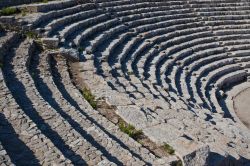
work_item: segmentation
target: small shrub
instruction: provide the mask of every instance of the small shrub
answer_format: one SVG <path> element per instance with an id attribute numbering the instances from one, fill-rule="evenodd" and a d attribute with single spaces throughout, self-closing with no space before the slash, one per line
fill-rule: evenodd
<path id="1" fill-rule="evenodd" d="M 35 74 L 36 73 L 32 72 L 30 74 L 32 78 L 35 78 Z"/>
<path id="2" fill-rule="evenodd" d="M 0 62 L 0 68 L 3 68 L 3 63 Z"/>
<path id="3" fill-rule="evenodd" d="M 135 127 L 129 124 L 125 124 L 125 122 L 120 122 L 119 125 L 120 130 L 125 133 L 129 135 L 131 137 L 136 140 L 143 134 L 141 130 L 136 130 Z"/>
<path id="4" fill-rule="evenodd" d="M 24 34 L 29 38 L 33 39 L 37 39 L 37 34 L 31 31 L 29 31 Z"/>
<path id="5" fill-rule="evenodd" d="M 4 28 L 2 24 L 0 24 L 0 32 L 4 32 Z"/>
<path id="6" fill-rule="evenodd" d="M 141 144 L 142 145 L 143 145 L 143 141 L 141 140 L 137 140 L 137 142 Z"/>
<path id="7" fill-rule="evenodd" d="M 129 76 L 135 74 L 131 71 L 127 72 L 127 73 Z"/>
<path id="8" fill-rule="evenodd" d="M 83 92 L 83 97 L 88 101 L 91 106 L 95 109 L 97 108 L 97 103 L 94 96 L 93 95 L 90 91 L 89 89 L 85 88 L 84 87 L 82 94 Z"/>
<path id="9" fill-rule="evenodd" d="M 22 9 L 21 12 L 21 14 L 23 17 L 27 15 L 28 11 L 26 9 Z"/>
<path id="10" fill-rule="evenodd" d="M 20 12 L 17 8 L 9 7 L 5 7 L 7 8 L 3 8 L 0 12 L 0 14 L 6 16 L 10 15 L 17 14 Z"/>
<path id="11" fill-rule="evenodd" d="M 79 47 L 78 50 L 79 53 L 81 53 L 85 50 L 84 49 L 83 47 Z"/>
<path id="12" fill-rule="evenodd" d="M 43 44 L 41 39 L 36 39 L 38 40 L 35 40 L 37 44 L 38 44 L 41 48 Z"/>
<path id="13" fill-rule="evenodd" d="M 172 148 L 169 144 L 165 143 L 163 146 L 164 149 L 168 154 L 173 155 L 175 153 L 175 149 L 174 151 L 173 146 Z"/>

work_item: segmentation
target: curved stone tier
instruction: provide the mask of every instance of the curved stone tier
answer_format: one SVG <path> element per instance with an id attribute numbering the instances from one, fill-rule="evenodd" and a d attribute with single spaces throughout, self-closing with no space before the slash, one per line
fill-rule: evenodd
<path id="1" fill-rule="evenodd" d="M 248 86 L 250 71 L 250 2 L 238 0 L 175 0 L 166 1 L 162 0 L 78 0 L 68 0 L 28 5 L 19 7 L 29 12 L 24 16 L 16 15 L 16 23 L 22 23 L 22 29 L 32 31 L 45 43 L 55 50 L 38 51 L 38 45 L 32 40 L 21 38 L 16 34 L 11 32 L 0 33 L 0 58 L 3 63 L 1 100 L 6 101 L 1 117 L 6 120 L 6 129 L 13 134 L 14 143 L 20 142 L 23 146 L 20 151 L 27 150 L 27 156 L 34 162 L 41 164 L 52 163 L 102 165 L 167 165 L 172 161 L 171 157 L 160 158 L 120 131 L 118 127 L 97 111 L 92 108 L 87 101 L 83 99 L 72 75 L 76 75 L 78 80 L 88 88 L 97 100 L 103 100 L 115 109 L 117 115 L 137 129 L 142 131 L 148 138 L 159 146 L 169 144 L 174 148 L 177 156 L 187 165 L 218 165 L 224 163 L 245 165 L 250 164 L 250 129 L 234 109 L 237 94 Z M 29 140 L 21 131 L 27 120 L 28 126 L 24 129 L 30 130 L 30 125 L 34 126 L 39 142 L 41 137 L 48 142 L 41 150 L 34 150 L 33 139 Z M 8 141 L 2 141 L 0 136 L 0 146 L 4 148 L 3 154 L 8 154 L 4 162 L 9 162 L 9 158 L 14 165 L 19 162 L 18 153 L 11 148 Z M 62 50 L 69 50 L 73 52 L 72 57 L 81 60 L 74 63 L 56 54 L 63 54 Z M 16 119 L 11 119 L 15 107 L 21 115 Z M 53 155 L 47 158 L 48 151 L 45 147 L 52 149 Z M 18 121 L 22 121 L 21 125 L 17 126 Z M 11 101 L 6 98 L 6 94 L 10 97 Z"/>

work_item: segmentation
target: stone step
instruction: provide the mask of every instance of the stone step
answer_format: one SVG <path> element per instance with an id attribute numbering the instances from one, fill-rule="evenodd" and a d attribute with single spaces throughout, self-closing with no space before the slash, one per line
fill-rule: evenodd
<path id="1" fill-rule="evenodd" d="M 225 106 L 226 92 L 238 84 L 247 80 L 249 70 L 250 22 L 249 14 L 250 5 L 249 1 L 231 0 L 172 0 L 168 1 L 160 0 L 102 0 L 84 1 L 68 0 L 47 3 L 26 5 L 28 10 L 37 12 L 26 15 L 20 23 L 28 21 L 28 27 L 38 32 L 40 36 L 47 35 L 60 41 L 59 46 L 79 52 L 80 59 L 84 62 L 79 64 L 79 79 L 82 79 L 95 97 L 103 100 L 114 108 L 116 113 L 128 123 L 143 131 L 148 137 L 159 145 L 169 144 L 176 150 L 176 154 L 182 159 L 184 165 L 198 165 L 195 161 L 204 159 L 209 152 L 223 156 L 229 155 L 236 159 L 250 158 L 248 145 L 250 136 L 240 122 L 234 120 Z M 72 164 L 107 165 L 151 165 L 156 165 L 160 162 L 167 163 L 167 159 L 158 158 L 122 132 L 85 101 L 73 81 L 70 68 L 72 63 L 60 57 L 32 51 L 33 45 L 25 41 L 16 50 L 12 49 L 9 54 L 0 55 L 4 60 L 3 73 L 7 88 L 20 108 L 20 112 L 37 125 L 37 130 L 49 140 L 55 149 L 57 156 L 62 156 Z M 9 52 L 4 49 L 14 43 L 15 37 L 11 37 L 13 42 L 5 42 L 4 33 L 0 32 L 0 39 L 4 44 L 0 48 L 5 53 Z M 16 123 L 4 112 L 3 116 L 11 126 Z M 26 145 L 27 140 L 22 136 L 18 137 Z M 8 152 L 7 142 L 2 141 L 4 148 Z M 27 144 L 27 148 L 33 151 L 34 147 Z M 40 153 L 34 153 L 41 162 Z M 217 159 L 210 165 L 219 165 Z M 18 130 L 20 126 L 14 126 L 14 131 Z M 17 15 L 17 19 L 23 16 Z M 9 154 L 10 159 L 14 158 Z"/>
<path id="2" fill-rule="evenodd" d="M 43 98 L 42 93 L 38 91 L 36 82 L 32 78 L 36 77 L 29 69 L 30 55 L 36 53 L 33 52 L 34 46 L 32 41 L 26 40 L 22 42 L 15 52 L 11 56 L 5 57 L 6 64 L 4 72 L 4 75 L 6 79 L 7 85 L 16 101 L 24 112 L 28 116 L 35 122 L 37 126 L 42 132 L 45 136 L 49 138 L 52 142 L 63 154 L 67 158 L 74 164 L 81 164 L 86 163 L 93 164 L 97 164 L 107 157 L 107 155 L 100 151 L 99 147 L 94 146 L 93 142 L 86 135 L 82 135 L 77 128 L 73 125 L 76 122 L 68 116 L 66 117 L 65 113 L 60 110 L 56 110 Z M 44 113 L 44 108 L 46 110 Z"/>
<path id="3" fill-rule="evenodd" d="M 131 139 L 125 134 L 120 131 L 119 128 L 105 118 L 96 111 L 91 108 L 90 107 L 88 103 L 84 100 L 82 98 L 80 93 L 73 84 L 69 81 L 70 77 L 68 72 L 67 65 L 65 60 L 60 58 L 56 58 L 56 63 L 57 64 L 51 65 L 57 67 L 51 71 L 58 70 L 53 74 L 56 81 L 56 78 L 58 79 L 58 74 L 61 76 L 62 80 L 59 80 L 54 82 L 61 81 L 69 82 L 67 84 L 63 84 L 69 95 L 68 97 L 71 102 L 72 103 L 76 102 L 74 107 L 81 107 L 78 109 L 82 109 L 85 110 L 85 114 L 96 123 L 106 129 L 106 133 L 110 133 L 107 135 L 112 135 L 111 138 L 119 143 L 121 147 L 128 150 L 134 156 L 140 156 L 141 160 L 142 160 L 147 163 L 155 163 L 160 159 L 151 154 L 149 151 L 144 148 L 138 143 L 132 139 Z M 62 87 L 62 83 L 58 82 L 59 83 L 56 83 L 59 88 L 60 84 Z M 58 71 L 57 75 L 54 75 Z"/>
<path id="4" fill-rule="evenodd" d="M 223 53 L 224 54 L 218 54 L 212 55 L 208 57 L 204 58 L 194 61 L 187 62 L 185 63 L 184 61 L 183 65 L 182 69 L 183 69 L 180 74 L 180 78 L 176 81 L 180 81 L 181 86 L 182 86 L 180 94 L 186 95 L 190 94 L 190 97 L 196 95 L 193 93 L 191 93 L 188 87 L 190 87 L 191 86 L 189 80 L 190 82 L 190 77 L 191 77 L 193 72 L 194 72 L 201 67 L 206 65 L 207 64 L 211 63 L 215 61 L 218 61 L 227 57 L 227 54 Z"/>
<path id="5" fill-rule="evenodd" d="M 4 7 L 8 7 L 13 6 L 26 4 L 39 2 L 41 0 L 17 0 L 15 1 L 3 0 L 0 5 L 0 9 Z"/>
<path id="6" fill-rule="evenodd" d="M 60 0 L 58 1 L 53 1 L 46 3 L 35 3 L 27 5 L 20 6 L 21 10 L 23 8 L 30 12 L 43 12 L 43 13 L 53 10 L 59 10 L 72 7 L 73 6 L 84 3 L 89 3 L 89 1 L 87 0 L 76 1 L 74 0 L 63 0 L 65 1 Z"/>
<path id="7" fill-rule="evenodd" d="M 10 166 L 14 165 L 11 160 L 9 156 L 6 151 L 2 145 L 1 141 L 0 143 L 0 154 L 1 152 L 0 159 L 0 164 L 3 165 L 10 165 Z"/>
<path id="8" fill-rule="evenodd" d="M 94 14 L 98 14 L 96 15 L 98 16 L 94 15 L 90 16 L 86 15 L 86 18 L 89 18 L 87 19 L 83 19 L 83 21 L 76 22 L 71 24 L 68 26 L 64 27 L 64 29 L 58 32 L 61 38 L 65 39 L 69 37 L 71 38 L 72 37 L 71 35 L 75 33 L 77 34 L 78 31 L 85 28 L 86 27 L 94 23 L 96 23 L 107 20 L 109 17 L 108 15 L 104 14 L 102 14 L 98 15 L 99 14 L 95 11 L 94 10 Z"/>
<path id="9" fill-rule="evenodd" d="M 32 22 L 33 27 L 35 28 L 39 28 L 39 29 L 43 28 L 48 24 L 54 20 L 67 16 L 75 14 L 82 11 L 83 10 L 87 10 L 95 8 L 95 5 L 92 3 L 87 3 L 89 4 L 81 5 L 83 4 L 78 5 L 74 5 L 74 6 L 68 8 L 64 8 L 60 10 L 52 11 L 54 10 L 47 12 L 43 13 L 39 13 L 40 15 L 36 20 Z"/>
<path id="10" fill-rule="evenodd" d="M 6 53 L 10 47 L 11 46 L 11 42 L 12 43 L 17 40 L 18 40 L 19 36 L 17 33 L 9 32 L 7 33 L 3 32 L 3 36 L 0 37 L 0 62 L 3 62 L 3 60 L 5 57 L 6 55 L 7 57 Z"/>
<path id="11" fill-rule="evenodd" d="M 64 29 L 65 26 L 70 25 L 73 23 L 80 21 L 81 21 L 90 17 L 94 17 L 100 15 L 100 14 L 104 14 L 101 10 L 97 10 L 92 8 L 89 9 L 72 15 L 65 16 L 61 18 L 56 19 L 51 22 L 47 25 L 46 25 L 44 29 L 47 30 L 46 33 L 47 36 L 49 36 L 53 35 L 53 32 L 57 31 L 59 29 Z"/>
<path id="12" fill-rule="evenodd" d="M 116 4 L 117 1 L 108 4 L 106 3 L 98 3 L 100 7 L 104 7 L 108 9 L 108 10 L 115 11 L 121 11 L 137 9 L 144 7 L 156 6 L 158 7 L 176 5 L 182 5 L 181 1 L 153 1 L 155 2 L 149 1 L 145 1 L 146 0 L 142 1 L 134 1 L 134 3 L 128 3 L 120 1 L 118 1 L 123 3 L 119 5 L 119 3 Z"/>
<path id="13" fill-rule="evenodd" d="M 169 12 L 167 13 L 174 15 L 172 14 L 181 13 L 188 13 L 192 12 L 188 9 L 183 8 L 183 6 L 181 5 L 172 5 L 170 6 L 159 6 L 161 7 L 150 6 L 146 7 L 142 6 L 144 7 L 139 7 L 133 10 L 121 11 L 118 10 L 116 13 L 118 17 L 126 16 L 131 15 L 146 13 L 158 11 L 162 11 Z M 178 9 L 180 10 L 177 10 Z"/>
<path id="14" fill-rule="evenodd" d="M 42 94 L 51 93 L 51 97 L 44 97 L 53 108 L 57 110 L 61 110 L 66 113 L 65 118 L 68 117 L 76 122 L 71 125 L 80 133 L 85 133 L 86 137 L 89 137 L 89 141 L 93 142 L 93 144 L 99 144 L 94 146 L 99 150 L 103 152 L 104 156 L 108 153 L 113 156 L 109 159 L 114 158 L 114 161 L 117 160 L 121 163 L 125 164 L 132 163 L 143 164 L 144 162 L 139 159 L 134 155 L 129 152 L 128 150 L 124 149 L 120 146 L 118 142 L 112 140 L 112 134 L 107 132 L 103 131 L 102 126 L 97 123 L 90 118 L 86 116 L 84 110 L 79 109 L 71 105 L 64 97 L 67 93 L 59 90 L 55 84 L 53 80 L 52 76 L 50 72 L 51 70 L 48 63 L 48 58 L 51 58 L 43 54 L 33 57 L 32 60 L 31 68 L 36 70 L 30 70 L 37 76 L 33 79 L 38 80 L 42 78 L 46 78 L 36 83 L 38 91 Z M 54 100 L 53 102 L 49 100 Z M 45 89 L 48 88 L 48 90 Z M 61 76 L 56 76 L 59 77 Z"/>
<path id="15" fill-rule="evenodd" d="M 36 165 L 53 163 L 56 164 L 65 164 L 70 165 L 71 161 L 65 158 L 65 157 L 55 145 L 51 142 L 49 138 L 45 136 L 34 121 L 28 117 L 15 100 L 15 99 L 11 92 L 6 85 L 5 82 L 7 79 L 5 74 L 8 67 L 8 65 L 6 61 L 7 57 L 4 57 L 4 63 L 3 74 L 0 70 L 0 84 L 1 94 L 0 96 L 2 105 L 1 106 L 2 113 L 0 115 L 2 126 L 1 134 L 0 139 L 2 143 L 14 164 L 22 164 L 26 165 L 32 163 Z M 12 48 L 16 46 L 12 46 Z"/>

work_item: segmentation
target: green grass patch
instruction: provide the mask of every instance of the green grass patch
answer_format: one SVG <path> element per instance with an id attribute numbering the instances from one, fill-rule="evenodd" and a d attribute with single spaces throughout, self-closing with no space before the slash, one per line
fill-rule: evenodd
<path id="1" fill-rule="evenodd" d="M 29 31 L 25 33 L 26 36 L 31 39 L 37 39 L 38 37 L 36 33 L 31 31 Z"/>
<path id="2" fill-rule="evenodd" d="M 30 73 L 30 74 L 33 79 L 35 78 L 36 74 L 33 72 Z"/>
<path id="3" fill-rule="evenodd" d="M 165 143 L 163 146 L 163 148 L 168 154 L 173 155 L 175 153 L 175 149 L 174 151 L 173 146 L 172 148 L 169 144 Z"/>
<path id="4" fill-rule="evenodd" d="M 89 103 L 94 109 L 97 109 L 97 101 L 96 101 L 94 96 L 89 89 L 85 88 L 84 88 L 82 92 L 83 96 Z"/>
<path id="5" fill-rule="evenodd" d="M 81 53 L 85 50 L 84 49 L 83 47 L 79 47 L 78 50 L 79 53 Z"/>
<path id="6" fill-rule="evenodd" d="M 135 74 L 131 71 L 127 72 L 127 73 L 129 76 Z"/>
<path id="7" fill-rule="evenodd" d="M 119 127 L 121 131 L 127 134 L 132 138 L 136 140 L 139 139 L 142 134 L 143 134 L 141 130 L 136 130 L 135 127 L 130 124 L 126 124 L 125 122 L 119 122 Z"/>
<path id="8" fill-rule="evenodd" d="M 10 7 L 5 7 L 7 8 L 3 8 L 0 12 L 0 15 L 7 16 L 20 13 L 20 10 L 16 9 L 18 8 Z"/>
<path id="9" fill-rule="evenodd" d="M 21 14 L 23 17 L 27 15 L 28 13 L 27 9 L 22 9 L 21 12 Z"/>

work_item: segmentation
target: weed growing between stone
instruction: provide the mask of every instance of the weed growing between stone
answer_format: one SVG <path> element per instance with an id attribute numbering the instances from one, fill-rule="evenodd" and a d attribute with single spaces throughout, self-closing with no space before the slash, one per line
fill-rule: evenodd
<path id="1" fill-rule="evenodd" d="M 85 88 L 82 90 L 83 97 L 89 102 L 89 104 L 95 109 L 97 109 L 97 100 L 96 102 L 95 98 L 89 89 Z"/>
<path id="2" fill-rule="evenodd" d="M 132 138 L 136 140 L 138 140 L 142 134 L 143 134 L 141 130 L 136 130 L 135 127 L 130 124 L 126 124 L 125 122 L 119 122 L 119 127 L 121 131 L 127 134 Z"/>
<path id="3" fill-rule="evenodd" d="M 35 32 L 29 31 L 25 33 L 26 36 L 31 39 L 37 39 L 37 34 Z"/>
<path id="4" fill-rule="evenodd" d="M 175 151 L 173 148 L 173 146 L 172 148 L 169 144 L 165 143 L 163 146 L 164 149 L 168 154 L 173 155 L 174 155 Z"/>
<path id="5" fill-rule="evenodd" d="M 0 12 L 0 15 L 7 16 L 20 13 L 20 10 L 16 9 L 18 8 L 10 7 L 5 7 L 7 8 L 3 8 Z"/>

